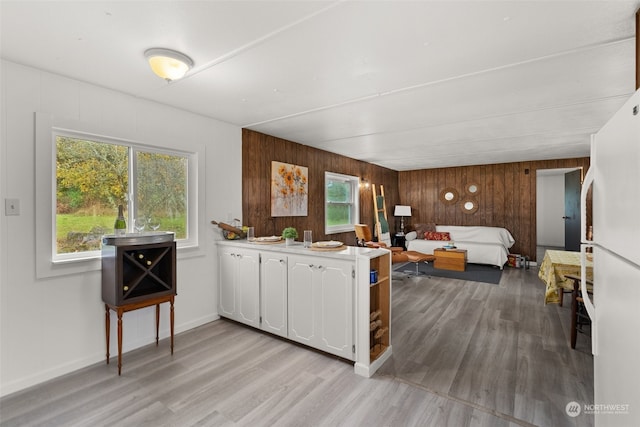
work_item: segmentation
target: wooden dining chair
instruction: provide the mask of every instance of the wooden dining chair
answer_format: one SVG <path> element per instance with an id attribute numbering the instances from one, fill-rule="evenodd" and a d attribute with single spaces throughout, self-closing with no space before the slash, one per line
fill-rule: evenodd
<path id="1" fill-rule="evenodd" d="M 571 275 L 569 274 L 564 277 L 573 281 L 573 285 L 571 311 L 571 320 L 570 343 L 572 349 L 575 349 L 578 332 L 583 333 L 588 333 L 582 328 L 585 326 L 589 326 L 589 337 L 591 321 L 584 305 L 584 301 L 580 285 L 581 277 L 577 275 Z M 592 292 L 589 288 L 593 289 L 593 281 L 586 279 L 588 295 L 590 299 L 592 296 Z"/>

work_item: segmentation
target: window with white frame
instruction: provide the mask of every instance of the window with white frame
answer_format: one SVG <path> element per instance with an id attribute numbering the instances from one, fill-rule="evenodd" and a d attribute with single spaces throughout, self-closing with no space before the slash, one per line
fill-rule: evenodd
<path id="1" fill-rule="evenodd" d="M 345 175 L 331 172 L 325 172 L 325 234 L 331 234 L 345 232 L 354 231 L 354 225 L 359 223 L 359 178 L 354 176 Z"/>
<path id="2" fill-rule="evenodd" d="M 55 182 L 53 242 L 53 257 L 55 261 L 97 257 L 100 252 L 102 234 L 112 234 L 119 204 L 124 206 L 128 232 L 141 231 L 173 231 L 178 243 L 190 242 L 197 233 L 190 219 L 190 210 L 196 210 L 196 198 L 189 194 L 190 166 L 194 160 L 194 154 L 171 150 L 162 150 L 129 142 L 63 131 L 54 131 L 55 155 Z M 134 221 L 141 227 L 134 231 Z"/>

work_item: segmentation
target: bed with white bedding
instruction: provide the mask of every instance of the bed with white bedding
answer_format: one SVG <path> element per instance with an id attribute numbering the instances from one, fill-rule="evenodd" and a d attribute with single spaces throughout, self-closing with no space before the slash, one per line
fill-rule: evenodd
<path id="1" fill-rule="evenodd" d="M 453 226 L 437 225 L 434 230 L 442 237 L 444 233 L 449 233 L 450 239 L 458 249 L 467 249 L 467 262 L 472 263 L 494 265 L 502 269 L 508 259 L 509 249 L 516 243 L 510 232 L 504 228 L 498 227 L 476 226 Z M 434 249 L 441 248 L 449 242 L 441 240 L 429 240 L 418 237 L 416 232 L 407 233 L 406 240 L 407 250 L 433 254 Z"/>

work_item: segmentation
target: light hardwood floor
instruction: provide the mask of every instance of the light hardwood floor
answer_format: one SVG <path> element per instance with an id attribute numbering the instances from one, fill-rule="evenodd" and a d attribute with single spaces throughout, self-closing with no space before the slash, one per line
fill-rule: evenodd
<path id="1" fill-rule="evenodd" d="M 393 294 L 393 356 L 371 380 L 354 375 L 351 364 L 222 319 L 176 336 L 175 355 L 169 355 L 168 340 L 124 354 L 122 377 L 118 377 L 115 359 L 108 365 L 101 363 L 0 399 L 0 424 L 4 426 L 260 426 L 264 425 L 307 426 L 332 425 L 357 426 L 593 426 L 593 419 L 584 415 L 572 419 L 565 414 L 565 404 L 574 400 L 581 403 L 593 403 L 592 360 L 587 336 L 579 336 L 577 350 L 568 348 L 569 307 L 543 306 L 543 287 L 534 270 L 505 269 L 500 285 L 431 278 L 395 278 Z"/>

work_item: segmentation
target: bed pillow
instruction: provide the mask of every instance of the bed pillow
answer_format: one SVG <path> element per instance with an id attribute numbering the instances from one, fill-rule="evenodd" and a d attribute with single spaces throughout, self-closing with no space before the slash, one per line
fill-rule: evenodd
<path id="1" fill-rule="evenodd" d="M 449 241 L 451 240 L 450 233 L 448 232 L 444 232 L 428 231 L 424 233 L 424 238 L 427 240 L 445 241 Z"/>
<path id="2" fill-rule="evenodd" d="M 415 230 L 417 234 L 418 238 L 424 238 L 426 232 L 434 232 L 436 231 L 436 227 L 435 223 L 418 223 L 420 224 L 415 224 Z"/>

